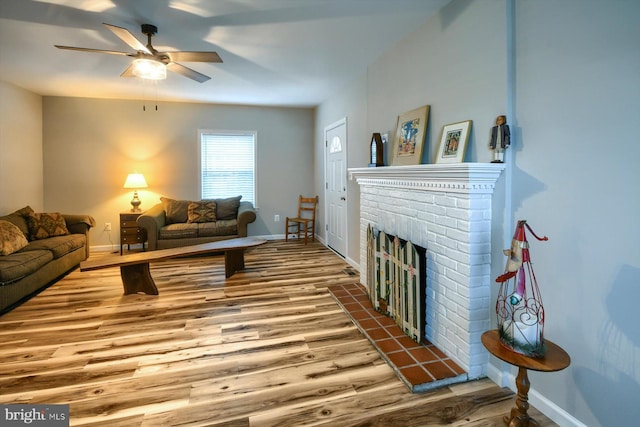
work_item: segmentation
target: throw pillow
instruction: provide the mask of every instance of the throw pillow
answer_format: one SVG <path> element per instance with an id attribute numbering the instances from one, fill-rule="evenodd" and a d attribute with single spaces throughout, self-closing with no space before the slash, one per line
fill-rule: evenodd
<path id="1" fill-rule="evenodd" d="M 4 216 L 0 218 L 1 220 L 5 220 L 17 226 L 22 232 L 27 239 L 29 235 L 29 231 L 27 223 L 27 217 L 35 212 L 33 210 L 29 205 L 8 215 Z"/>
<path id="2" fill-rule="evenodd" d="M 43 239 L 51 237 L 70 234 L 67 228 L 64 217 L 59 213 L 35 213 L 27 217 L 27 223 L 28 223 L 30 239 L 35 240 Z"/>
<path id="3" fill-rule="evenodd" d="M 214 200 L 217 206 L 217 216 L 218 220 L 223 220 L 236 219 L 238 214 L 239 207 L 242 196 L 233 197 L 224 199 L 216 199 Z"/>
<path id="4" fill-rule="evenodd" d="M 165 211 L 166 219 L 167 224 L 179 223 L 183 223 L 187 222 L 188 218 L 188 207 L 189 201 L 185 200 L 176 200 L 164 197 L 161 197 L 160 199 L 163 205 Z"/>
<path id="5" fill-rule="evenodd" d="M 216 203 L 211 201 L 202 201 L 200 202 L 190 202 L 188 205 L 188 223 L 195 223 L 216 222 Z"/>
<path id="6" fill-rule="evenodd" d="M 28 245 L 28 242 L 25 236 L 18 226 L 8 221 L 0 220 L 0 255 L 5 256 L 18 251 Z"/>

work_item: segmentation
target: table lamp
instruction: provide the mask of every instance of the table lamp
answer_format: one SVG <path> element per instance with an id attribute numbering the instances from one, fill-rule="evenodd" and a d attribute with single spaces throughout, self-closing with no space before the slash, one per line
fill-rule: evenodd
<path id="1" fill-rule="evenodd" d="M 134 173 L 129 174 L 124 184 L 124 189 L 134 189 L 133 200 L 132 198 L 131 203 L 132 207 L 131 212 L 139 212 L 141 211 L 139 207 L 141 202 L 138 196 L 137 190 L 143 188 L 147 188 L 148 186 L 144 177 L 141 173 L 134 172 Z"/>

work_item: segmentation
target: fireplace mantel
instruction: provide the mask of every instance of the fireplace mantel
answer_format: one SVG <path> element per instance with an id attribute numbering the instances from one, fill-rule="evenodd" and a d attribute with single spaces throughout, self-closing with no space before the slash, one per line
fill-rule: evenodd
<path id="1" fill-rule="evenodd" d="M 411 188 L 420 187 L 425 190 L 480 194 L 492 194 L 496 182 L 505 167 L 503 163 L 457 163 L 455 164 L 424 164 L 412 166 L 398 166 L 355 168 L 347 169 L 351 180 L 355 179 L 361 185 L 389 186 L 399 188 Z"/>

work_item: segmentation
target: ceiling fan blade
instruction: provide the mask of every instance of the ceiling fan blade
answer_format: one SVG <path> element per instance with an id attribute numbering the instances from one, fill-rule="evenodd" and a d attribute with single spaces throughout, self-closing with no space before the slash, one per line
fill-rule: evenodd
<path id="1" fill-rule="evenodd" d="M 119 38 L 131 47 L 137 51 L 142 51 L 148 54 L 152 54 L 152 52 L 130 32 L 127 29 L 109 24 L 104 23 L 102 24 L 110 30 Z"/>
<path id="2" fill-rule="evenodd" d="M 69 50 L 73 50 L 87 52 L 102 53 L 120 55 L 129 56 L 130 54 L 129 53 L 125 52 L 106 50 L 87 48 L 78 47 L 66 46 L 58 45 L 54 45 L 56 48 Z"/>
<path id="3" fill-rule="evenodd" d="M 121 77 L 136 77 L 136 76 L 133 71 L 134 67 L 132 63 L 131 65 L 124 70 L 120 76 Z"/>
<path id="4" fill-rule="evenodd" d="M 170 57 L 171 61 L 176 62 L 200 62 L 221 63 L 223 62 L 219 55 L 215 52 L 187 51 L 176 51 L 172 52 L 165 52 Z"/>
<path id="5" fill-rule="evenodd" d="M 175 62 L 171 62 L 167 64 L 167 68 L 172 71 L 199 82 L 202 83 L 210 79 L 210 77 Z"/>

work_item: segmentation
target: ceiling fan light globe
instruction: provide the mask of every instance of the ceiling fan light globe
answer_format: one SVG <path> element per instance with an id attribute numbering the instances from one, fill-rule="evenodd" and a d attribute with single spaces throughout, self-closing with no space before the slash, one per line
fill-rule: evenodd
<path id="1" fill-rule="evenodd" d="M 143 59 L 135 59 L 133 62 L 133 74 L 140 78 L 152 80 L 161 80 L 166 79 L 167 72 L 166 69 L 166 65 L 163 63 L 155 60 L 147 59 L 141 58 Z"/>

